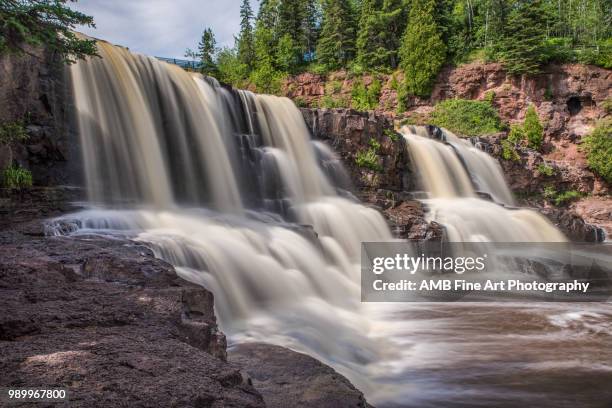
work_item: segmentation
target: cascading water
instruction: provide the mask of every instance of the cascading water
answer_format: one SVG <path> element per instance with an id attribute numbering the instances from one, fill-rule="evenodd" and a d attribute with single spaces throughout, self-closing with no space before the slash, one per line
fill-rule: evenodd
<path id="1" fill-rule="evenodd" d="M 429 215 L 430 219 L 444 225 L 450 241 L 459 242 L 482 241 L 505 242 L 558 242 L 565 241 L 564 236 L 547 220 L 541 215 L 533 211 L 524 209 L 507 209 L 502 206 L 514 206 L 514 200 L 507 186 L 500 168 L 493 158 L 471 144 L 469 140 L 463 140 L 443 129 L 439 136 L 440 140 L 430 137 L 425 127 L 406 126 L 401 131 L 407 142 L 409 153 L 419 173 L 421 181 L 430 198 L 423 200 L 430 209 Z M 491 197 L 495 202 L 478 198 L 476 187 L 481 192 Z"/>
<path id="2" fill-rule="evenodd" d="M 464 306 L 440 305 L 365 304 L 360 302 L 359 255 L 361 241 L 391 241 L 389 230 L 381 214 L 356 202 L 345 190 L 348 176 L 327 146 L 311 140 L 299 110 L 287 99 L 224 88 L 215 81 L 99 41 L 100 58 L 74 64 L 71 71 L 90 201 L 96 207 L 57 220 L 58 231 L 71 227 L 72 233 L 120 234 L 147 243 L 157 255 L 173 264 L 181 277 L 209 288 L 214 294 L 221 328 L 233 342 L 259 340 L 300 349 L 334 366 L 366 394 L 369 401 L 384 406 L 439 406 L 449 402 L 473 401 L 478 397 L 485 405 L 502 392 L 497 385 L 482 385 L 479 395 L 465 394 L 457 366 L 470 367 L 461 356 L 473 355 L 469 335 L 482 339 L 476 345 L 482 353 L 488 344 L 492 360 L 503 352 L 479 335 L 490 326 L 462 326 L 468 335 L 456 329 Z M 412 157 L 430 195 L 431 216 L 445 225 L 452 240 L 563 240 L 562 235 L 537 214 L 523 210 L 510 210 L 478 198 L 474 185 L 500 203 L 511 207 L 513 200 L 492 158 L 448 134 L 445 144 L 404 131 Z M 547 309 L 541 313 L 552 318 L 560 311 Z M 493 308 L 492 323 L 500 313 Z M 469 372 L 484 372 L 478 365 Z M 461 342 L 453 344 L 458 332 Z"/>
<path id="3" fill-rule="evenodd" d="M 220 325 L 230 339 L 265 340 L 299 348 L 333 364 L 367 389 L 357 372 L 365 362 L 379 360 L 374 341 L 368 336 L 370 322 L 359 300 L 359 254 L 361 241 L 389 241 L 392 237 L 383 217 L 376 211 L 337 194 L 346 176 L 330 150 L 312 142 L 301 114 L 289 99 L 227 89 L 212 80 L 145 56 L 132 54 L 125 49 L 99 42 L 100 58 L 72 65 L 71 70 L 90 200 L 106 209 L 93 209 L 65 218 L 77 233 L 115 233 L 133 237 L 150 245 L 159 256 L 175 265 L 180 276 L 211 289 L 215 295 Z"/>

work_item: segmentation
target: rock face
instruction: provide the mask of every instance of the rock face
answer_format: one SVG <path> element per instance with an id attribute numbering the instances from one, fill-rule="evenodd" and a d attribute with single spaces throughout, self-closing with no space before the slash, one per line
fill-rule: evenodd
<path id="1" fill-rule="evenodd" d="M 60 62 L 58 56 L 41 48 L 28 47 L 27 54 L 18 55 L 8 54 L 0 56 L 0 124 L 21 121 L 26 125 L 28 140 L 14 148 L 14 159 L 22 166 L 31 169 L 35 185 L 79 185 L 81 180 L 79 145 L 73 120 L 69 81 L 65 67 Z M 9 160 L 8 150 L 0 148 L 0 168 L 4 168 Z"/>
<path id="2" fill-rule="evenodd" d="M 375 190 L 380 188 L 396 191 L 401 191 L 409 188 L 412 183 L 404 139 L 393 130 L 393 124 L 389 119 L 371 112 L 361 112 L 350 109 L 301 109 L 307 125 L 315 138 L 327 142 L 341 158 L 345 166 L 349 171 L 354 186 L 359 189 Z M 356 164 L 358 154 L 372 149 L 373 143 L 381 146 L 375 151 L 378 170 Z"/>
<path id="3" fill-rule="evenodd" d="M 249 343 L 236 346 L 229 351 L 229 360 L 249 375 L 255 388 L 261 393 L 268 408 L 283 408 L 287 407 L 302 408 L 318 408 L 371 407 L 364 398 L 363 394 L 352 385 L 348 380 L 331 368 L 308 356 L 282 347 L 259 343 Z"/>

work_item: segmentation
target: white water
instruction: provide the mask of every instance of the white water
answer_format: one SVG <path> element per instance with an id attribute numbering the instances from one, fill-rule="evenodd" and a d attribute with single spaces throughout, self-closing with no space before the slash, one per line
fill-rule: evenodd
<path id="1" fill-rule="evenodd" d="M 469 141 L 460 139 L 448 132 L 444 131 L 445 141 L 439 141 L 428 137 L 424 128 L 404 127 L 402 133 L 407 143 L 410 156 L 419 172 L 421 182 L 430 197 L 424 201 L 430 210 L 428 217 L 430 221 L 435 221 L 445 226 L 449 240 L 455 242 L 489 241 L 498 242 L 565 242 L 565 237 L 543 216 L 534 211 L 525 209 L 508 209 L 499 204 L 514 205 L 514 201 L 505 181 L 499 165 L 494 159 L 472 145 Z M 490 195 L 497 203 L 478 198 L 474 185 L 479 185 L 480 191 Z"/>
<path id="2" fill-rule="evenodd" d="M 209 288 L 214 294 L 221 328 L 233 342 L 258 340 L 283 345 L 306 352 L 332 365 L 364 392 L 371 403 L 421 407 L 474 401 L 455 371 L 469 357 L 477 354 L 470 348 L 486 343 L 491 351 L 483 357 L 495 361 L 506 352 L 503 335 L 493 341 L 480 336 L 496 324 L 500 308 L 494 305 L 462 311 L 463 306 L 439 305 L 366 304 L 360 303 L 359 250 L 362 241 L 390 241 L 391 235 L 380 213 L 337 194 L 338 180 L 346 177 L 328 147 L 312 142 L 300 113 L 288 99 L 230 91 L 203 77 L 105 43 L 99 43 L 102 57 L 71 66 L 89 194 L 95 208 L 62 218 L 56 222 L 73 226 L 73 234 L 120 234 L 148 243 L 158 256 L 174 264 L 181 277 Z M 407 134 L 413 158 L 430 194 L 431 217 L 445 225 L 452 240 L 562 240 L 562 236 L 539 215 L 525 210 L 511 210 L 477 198 L 473 182 L 501 203 L 512 205 L 512 199 L 491 158 L 456 139 L 455 152 L 446 144 Z M 575 312 L 571 310 L 525 312 L 526 320 L 548 316 L 552 325 L 564 331 L 562 317 Z M 463 334 L 462 318 L 480 312 L 479 326 Z M 502 394 L 495 386 L 483 386 L 479 399 L 487 401 Z M 470 172 L 466 171 L 456 154 L 460 149 Z M 513 343 L 517 353 L 530 341 Z M 545 361 L 557 367 L 556 359 Z"/>

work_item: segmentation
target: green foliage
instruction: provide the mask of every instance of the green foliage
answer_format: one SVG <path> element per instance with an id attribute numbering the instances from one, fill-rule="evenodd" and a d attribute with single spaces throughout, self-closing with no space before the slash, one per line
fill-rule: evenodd
<path id="1" fill-rule="evenodd" d="M 516 161 L 516 162 L 520 161 L 520 156 L 516 149 L 516 145 L 508 138 L 501 140 L 502 152 L 502 159 L 510 161 Z"/>
<path id="2" fill-rule="evenodd" d="M 0 124 L 0 145 L 12 145 L 16 143 L 25 141 L 28 137 L 26 131 L 25 126 L 23 121 L 16 121 L 14 122 L 7 122 Z"/>
<path id="3" fill-rule="evenodd" d="M 252 70 L 255 57 L 254 35 L 252 22 L 254 18 L 254 15 L 249 0 L 243 0 L 240 9 L 240 15 L 241 19 L 240 26 L 240 32 L 236 41 L 238 62 L 243 65 L 247 66 L 248 70 Z M 226 69 L 231 69 L 230 67 L 226 67 Z"/>
<path id="4" fill-rule="evenodd" d="M 323 20 L 321 32 L 317 47 L 317 57 L 319 62 L 325 65 L 330 69 L 336 69 L 347 65 L 350 60 L 354 57 L 355 51 L 355 44 L 356 30 L 352 8 L 349 0 L 324 0 Z"/>
<path id="5" fill-rule="evenodd" d="M 408 25 L 402 39 L 400 54 L 401 66 L 405 74 L 404 85 L 407 93 L 418 96 L 428 96 L 438 72 L 446 59 L 446 47 L 442 39 L 440 31 L 434 18 L 435 6 L 435 0 L 413 0 L 410 11 Z"/>
<path id="6" fill-rule="evenodd" d="M 549 185 L 550 186 L 545 186 L 543 192 L 543 196 L 545 199 L 552 200 L 557 196 L 557 192 L 555 188 L 554 187 Z"/>
<path id="7" fill-rule="evenodd" d="M 487 102 L 481 101 L 457 99 L 448 99 L 437 104 L 431 114 L 430 119 L 431 123 L 450 130 L 464 136 L 476 136 L 490 133 L 494 133 L 502 130 L 502 125 L 496 110 Z"/>
<path id="8" fill-rule="evenodd" d="M 534 105 L 530 105 L 527 110 L 524 124 L 523 128 L 529 147 L 538 150 L 540 149 L 543 141 L 543 127 L 539 120 L 539 118 L 535 109 Z"/>
<path id="9" fill-rule="evenodd" d="M 389 84 L 389 88 L 393 90 L 398 91 L 399 87 L 399 83 L 396 76 L 396 73 L 394 72 L 391 77 L 390 83 Z"/>
<path id="10" fill-rule="evenodd" d="M 342 82 L 337 80 L 329 80 L 325 85 L 325 94 L 328 95 L 332 95 L 340 93 L 342 89 Z"/>
<path id="11" fill-rule="evenodd" d="M 298 97 L 293 100 L 293 101 L 298 108 L 304 108 L 308 107 L 308 103 L 307 102 L 304 98 L 300 97 Z"/>
<path id="12" fill-rule="evenodd" d="M 612 183 L 612 118 L 606 118 L 598 123 L 594 131 L 589 135 L 583 139 L 583 148 L 587 156 L 587 162 L 590 169 L 605 179 L 608 183 Z"/>
<path id="13" fill-rule="evenodd" d="M 217 52 L 215 36 L 211 28 L 206 28 L 203 32 L 196 52 L 188 48 L 185 52 L 185 57 L 190 58 L 197 59 L 200 64 L 200 70 L 202 74 L 214 76 L 218 73 L 216 62 L 216 54 Z"/>
<path id="14" fill-rule="evenodd" d="M 231 85 L 235 87 L 243 87 L 246 78 L 248 74 L 248 65 L 242 62 L 236 50 L 225 47 L 218 52 L 217 59 L 217 77 L 220 81 Z"/>
<path id="15" fill-rule="evenodd" d="M 511 143 L 516 144 L 514 145 L 519 144 L 526 138 L 524 129 L 522 125 L 521 125 L 513 124 L 515 125 L 511 125 L 509 134 L 508 135 L 508 139 Z"/>
<path id="16" fill-rule="evenodd" d="M 349 106 L 349 102 L 345 99 L 340 97 L 336 97 L 325 95 L 320 101 L 318 105 L 318 107 L 323 108 L 332 108 L 330 109 L 339 108 L 346 108 Z"/>
<path id="17" fill-rule="evenodd" d="M 356 42 L 357 54 L 357 62 L 367 70 L 378 69 L 385 67 L 395 68 L 397 64 L 397 51 L 402 33 L 405 26 L 405 10 L 401 0 L 362 0 L 359 22 L 359 29 Z"/>
<path id="18" fill-rule="evenodd" d="M 492 105 L 496 95 L 494 91 L 487 91 L 484 96 L 484 101 L 485 101 Z"/>
<path id="19" fill-rule="evenodd" d="M 400 141 L 400 135 L 394 130 L 390 128 L 385 128 L 383 132 L 384 135 L 394 142 L 397 142 L 399 139 Z"/>
<path id="20" fill-rule="evenodd" d="M 379 162 L 379 158 L 377 152 L 374 148 L 370 147 L 369 149 L 365 150 L 359 151 L 356 156 L 355 161 L 358 166 L 363 168 L 367 168 L 378 172 L 382 171 L 382 167 Z"/>
<path id="21" fill-rule="evenodd" d="M 555 173 L 555 169 L 551 166 L 545 163 L 541 163 L 537 166 L 537 170 L 541 175 L 549 177 L 554 175 Z"/>
<path id="22" fill-rule="evenodd" d="M 30 171 L 19 166 L 10 166 L 4 170 L 2 174 L 3 176 L 3 184 L 5 188 L 14 189 L 20 189 L 27 188 L 32 186 L 32 175 Z"/>
<path id="23" fill-rule="evenodd" d="M 577 191 L 573 190 L 568 190 L 570 191 L 565 191 L 557 194 L 554 198 L 553 200 L 556 206 L 560 206 L 565 205 L 582 197 L 583 197 L 583 194 Z"/>
<path id="24" fill-rule="evenodd" d="M 276 47 L 276 56 L 275 60 L 277 68 L 282 71 L 291 73 L 295 72 L 298 65 L 300 56 L 293 39 L 289 34 L 285 34 L 280 38 Z"/>
<path id="25" fill-rule="evenodd" d="M 357 79 L 353 82 L 353 86 L 351 96 L 351 105 L 354 109 L 366 111 L 375 109 L 378 105 L 379 100 L 382 87 L 381 83 L 378 79 L 374 78 L 371 84 L 367 88 L 364 84 L 362 79 Z"/>
<path id="26" fill-rule="evenodd" d="M 510 9 L 504 29 L 504 34 L 500 44 L 500 50 L 496 56 L 502 60 L 507 71 L 512 74 L 537 73 L 544 61 L 546 32 L 542 29 L 548 23 L 548 14 L 544 7 L 543 0 L 516 0 Z"/>
<path id="27" fill-rule="evenodd" d="M 612 98 L 608 98 L 603 101 L 601 106 L 605 113 L 609 114 L 612 113 Z"/>
<path id="28" fill-rule="evenodd" d="M 22 121 L 7 122 L 0 124 L 0 146 L 2 145 L 7 146 L 9 154 L 8 163 L 9 169 L 12 164 L 13 160 L 13 149 L 16 144 L 26 141 L 28 137 L 23 119 Z"/>
<path id="29" fill-rule="evenodd" d="M 254 84 L 258 92 L 267 93 L 278 94 L 280 91 L 282 79 L 287 75 L 274 67 L 272 58 L 274 54 L 273 43 L 274 45 L 273 31 L 261 24 L 256 27 L 255 36 L 255 60 L 256 62 L 254 70 L 250 73 L 249 78 L 250 82 Z"/>
<path id="30" fill-rule="evenodd" d="M 24 45 L 43 46 L 53 52 L 57 52 L 66 63 L 73 63 L 78 59 L 98 55 L 95 40 L 85 39 L 74 32 L 78 26 L 95 27 L 93 18 L 66 6 L 67 0 L 2 0 L 0 4 L 0 54 L 8 52 L 13 53 L 25 53 Z"/>
<path id="31" fill-rule="evenodd" d="M 381 145 L 376 139 L 372 138 L 370 138 L 368 142 L 369 145 L 376 153 L 380 151 Z"/>
<path id="32" fill-rule="evenodd" d="M 549 185 L 544 187 L 542 196 L 547 200 L 553 203 L 557 206 L 565 205 L 580 198 L 585 195 L 575 190 L 570 190 L 562 192 L 558 192 L 554 187 Z"/>

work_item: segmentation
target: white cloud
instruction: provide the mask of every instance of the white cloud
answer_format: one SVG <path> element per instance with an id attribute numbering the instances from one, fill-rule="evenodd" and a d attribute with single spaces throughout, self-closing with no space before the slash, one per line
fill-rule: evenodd
<path id="1" fill-rule="evenodd" d="M 178 58 L 182 58 L 186 48 L 196 48 L 203 29 L 209 27 L 213 29 L 219 46 L 232 46 L 234 41 L 233 36 L 238 33 L 240 20 L 239 11 L 242 0 L 80 0 L 71 7 L 93 16 L 97 29 L 85 28 L 79 29 L 85 34 L 127 47 L 134 51 L 150 55 Z M 258 8 L 258 0 L 250 0 L 254 11 Z"/>

